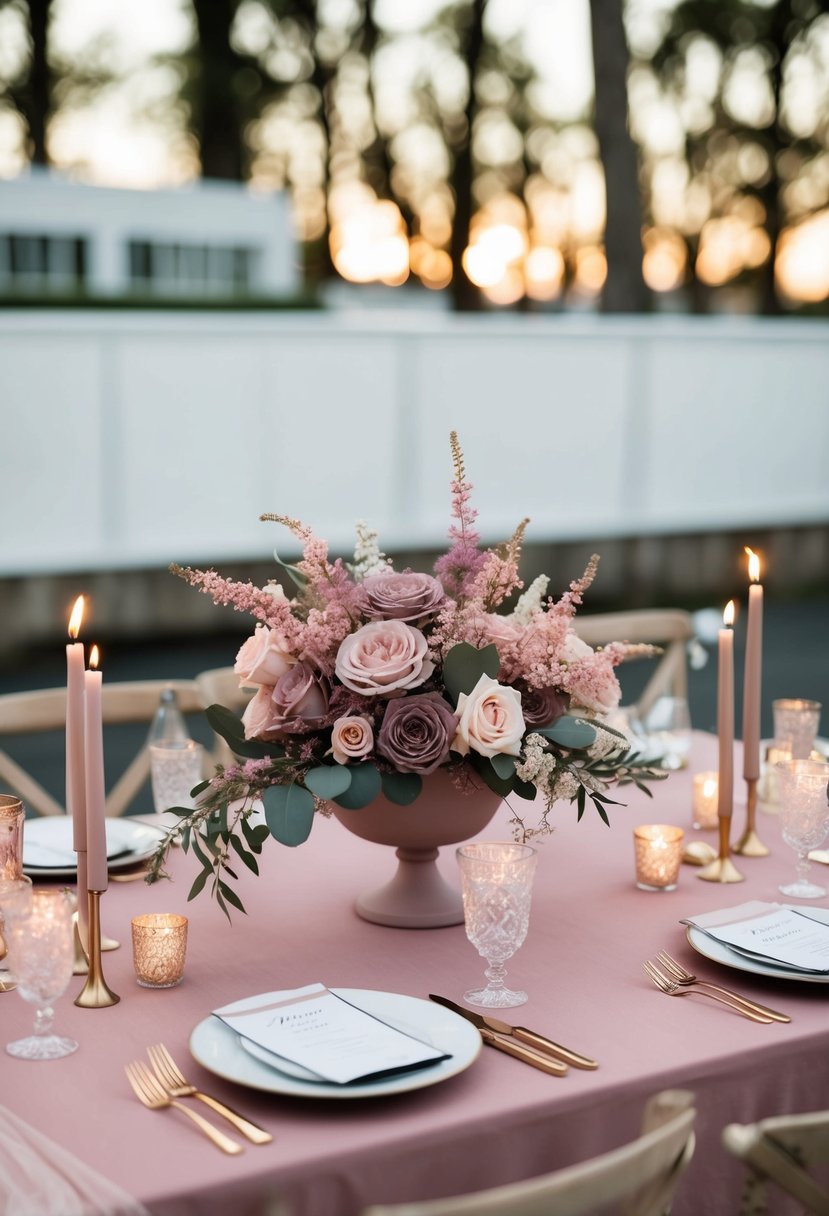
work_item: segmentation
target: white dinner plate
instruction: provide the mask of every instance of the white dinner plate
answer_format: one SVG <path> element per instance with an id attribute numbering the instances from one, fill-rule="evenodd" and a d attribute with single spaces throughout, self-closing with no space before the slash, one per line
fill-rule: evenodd
<path id="1" fill-rule="evenodd" d="M 72 848 L 73 832 L 72 819 L 66 815 L 26 820 L 24 827 L 23 870 L 32 877 L 74 877 L 77 871 L 76 856 Z M 162 835 L 160 830 L 143 823 L 132 822 L 128 819 L 108 818 L 106 824 L 108 867 L 113 870 L 132 865 L 152 856 Z"/>
<path id="2" fill-rule="evenodd" d="M 729 949 L 725 944 L 706 935 L 699 929 L 689 926 L 685 932 L 690 945 L 700 954 L 714 961 L 735 969 L 773 978 L 825 984 L 829 983 L 829 974 L 813 974 L 777 967 L 770 963 L 752 959 Z M 829 908 L 788 905 L 796 910 L 807 911 L 811 917 L 829 925 Z"/>
<path id="3" fill-rule="evenodd" d="M 379 1097 L 413 1090 L 433 1085 L 460 1073 L 470 1066 L 482 1050 L 482 1040 L 476 1028 L 455 1013 L 431 1001 L 399 994 L 370 990 L 335 988 L 331 991 L 400 1030 L 427 1041 L 448 1054 L 449 1058 L 423 1069 L 377 1080 L 344 1086 L 313 1079 L 295 1064 L 281 1066 L 279 1071 L 265 1061 L 270 1054 L 245 1041 L 217 1017 L 210 1015 L 195 1027 L 190 1038 L 190 1051 L 197 1062 L 218 1076 L 248 1087 L 274 1093 L 316 1098 L 350 1099 Z M 247 998 L 224 1007 L 228 1011 L 241 1011 L 264 1000 L 277 1001 L 291 995 L 287 990 Z"/>

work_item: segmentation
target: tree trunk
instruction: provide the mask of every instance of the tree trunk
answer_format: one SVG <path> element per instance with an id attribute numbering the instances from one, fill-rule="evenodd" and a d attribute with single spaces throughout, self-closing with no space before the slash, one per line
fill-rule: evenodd
<path id="1" fill-rule="evenodd" d="M 642 273 L 642 213 L 637 150 L 628 128 L 627 77 L 629 54 L 623 22 L 623 0 L 591 0 L 590 6 L 595 86 L 595 129 L 604 171 L 606 195 L 606 218 L 605 241 L 607 276 L 602 298 L 602 307 L 604 312 L 625 313 L 648 311 L 650 298 Z"/>
<path id="2" fill-rule="evenodd" d="M 29 0 L 28 8 L 31 45 L 31 62 L 24 115 L 28 127 L 30 160 L 34 164 L 45 166 L 49 163 L 46 141 L 48 124 L 52 108 L 51 102 L 52 82 L 48 59 L 48 28 L 51 5 L 51 0 Z"/>
<path id="3" fill-rule="evenodd" d="M 239 181 L 245 179 L 248 159 L 240 120 L 235 81 L 238 64 L 231 45 L 230 34 L 239 0 L 192 0 L 198 32 L 200 68 L 196 101 L 194 105 L 193 128 L 198 139 L 203 177 Z"/>
<path id="4" fill-rule="evenodd" d="M 468 244 L 473 208 L 474 169 L 472 151 L 472 130 L 477 111 L 476 82 L 477 71 L 483 45 L 483 17 L 487 0 L 472 0 L 469 23 L 462 52 L 468 71 L 468 94 L 465 110 L 465 134 L 462 141 L 455 147 L 451 181 L 455 204 L 450 245 L 450 253 L 453 269 L 451 291 L 454 310 L 471 311 L 481 309 L 482 300 L 478 289 L 468 278 L 463 267 L 462 256 Z"/>

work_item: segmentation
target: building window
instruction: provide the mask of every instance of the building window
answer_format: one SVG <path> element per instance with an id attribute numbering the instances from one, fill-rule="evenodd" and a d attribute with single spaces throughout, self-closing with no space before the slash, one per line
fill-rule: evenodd
<path id="1" fill-rule="evenodd" d="M 88 243 L 86 237 L 65 235 L 44 235 L 37 233 L 0 233 L 0 289 L 17 292 L 74 292 L 86 287 L 88 266 Z"/>
<path id="2" fill-rule="evenodd" d="M 220 247 L 201 243 L 159 242 L 133 239 L 128 242 L 128 260 L 130 287 L 133 292 L 162 296 L 191 297 L 195 296 L 224 297 L 248 294 L 250 289 L 254 250 L 240 247 Z"/>

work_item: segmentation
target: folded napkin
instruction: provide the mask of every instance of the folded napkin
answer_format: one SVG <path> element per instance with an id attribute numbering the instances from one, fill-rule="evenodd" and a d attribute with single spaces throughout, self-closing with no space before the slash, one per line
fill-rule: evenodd
<path id="1" fill-rule="evenodd" d="M 729 909 L 701 914 L 683 919 L 681 923 L 690 925 L 745 957 L 797 972 L 812 974 L 829 974 L 829 924 L 811 915 L 810 910 L 759 901 L 750 901 Z"/>
<path id="2" fill-rule="evenodd" d="M 333 992 L 319 982 L 291 991 L 266 994 L 213 1011 L 217 1017 L 238 1034 L 274 1056 L 273 1067 L 279 1068 L 279 1059 L 301 1066 L 317 1079 L 343 1085 L 377 1079 L 426 1067 L 448 1058 L 447 1054 L 408 1032 L 392 1026 Z"/>
<path id="3" fill-rule="evenodd" d="M 4 1107 L 0 1107 L 0 1211 L 5 1216 L 150 1216 L 146 1208 L 119 1187 L 98 1173 Z"/>

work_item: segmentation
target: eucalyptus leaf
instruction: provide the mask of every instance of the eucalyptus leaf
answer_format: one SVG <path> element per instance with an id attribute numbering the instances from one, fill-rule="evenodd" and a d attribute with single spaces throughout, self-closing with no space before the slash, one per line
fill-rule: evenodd
<path id="1" fill-rule="evenodd" d="M 513 779 L 506 780 L 498 776 L 489 759 L 478 755 L 471 752 L 473 766 L 490 789 L 504 797 L 512 791 L 513 785 Z"/>
<path id="2" fill-rule="evenodd" d="M 208 876 L 212 873 L 212 869 L 202 869 L 196 877 L 190 889 L 187 899 L 188 902 L 192 900 L 201 892 L 205 885 Z"/>
<path id="3" fill-rule="evenodd" d="M 397 805 L 406 806 L 414 802 L 421 792 L 423 783 L 422 777 L 413 773 L 387 772 L 382 774 L 382 790 L 387 799 Z"/>
<path id="4" fill-rule="evenodd" d="M 496 646 L 491 644 L 481 649 L 477 649 L 468 643 L 462 642 L 454 646 L 446 655 L 443 666 L 443 682 L 455 706 L 461 693 L 469 694 L 474 688 L 483 674 L 495 679 L 500 669 L 500 660 Z"/>
<path id="5" fill-rule="evenodd" d="M 348 765 L 338 765 L 320 766 L 310 770 L 305 776 L 304 784 L 313 794 L 322 799 L 331 800 L 344 793 L 348 790 L 352 782 L 352 775 Z"/>
<path id="6" fill-rule="evenodd" d="M 357 810 L 369 804 L 381 791 L 382 785 L 380 773 L 372 764 L 366 762 L 353 766 L 348 766 L 351 776 L 351 784 L 348 790 L 332 799 L 341 807 L 351 810 Z"/>
<path id="7" fill-rule="evenodd" d="M 275 549 L 273 552 L 274 559 L 286 572 L 299 590 L 304 590 L 307 585 L 307 579 L 297 566 L 286 562 L 281 559 Z"/>
<path id="8" fill-rule="evenodd" d="M 499 753 L 490 758 L 490 763 L 499 777 L 503 780 L 508 780 L 515 775 L 515 757 L 503 753 Z"/>
<path id="9" fill-rule="evenodd" d="M 221 893 L 227 901 L 243 913 L 245 913 L 245 909 L 241 900 L 234 890 L 225 883 L 220 880 L 218 885 Z"/>
<path id="10" fill-rule="evenodd" d="M 582 750 L 591 746 L 596 739 L 596 729 L 583 719 L 568 715 L 563 715 L 551 727 L 537 728 L 536 732 L 554 743 L 571 750 Z"/>
<path id="11" fill-rule="evenodd" d="M 289 847 L 295 847 L 303 843 L 309 837 L 314 817 L 314 800 L 310 791 L 295 783 L 288 785 L 276 785 L 268 787 L 262 792 L 266 821 L 270 834 L 281 843 Z"/>
<path id="12" fill-rule="evenodd" d="M 513 789 L 516 794 L 522 798 L 529 801 L 534 801 L 537 795 L 538 791 L 535 785 L 530 782 L 522 780 L 516 776 Z"/>

